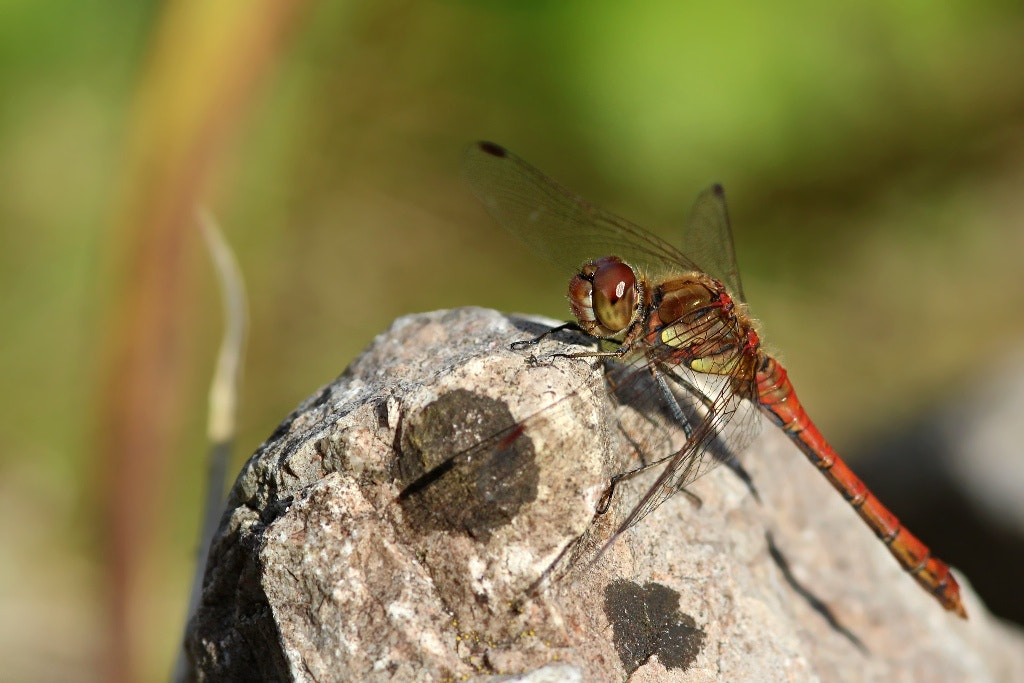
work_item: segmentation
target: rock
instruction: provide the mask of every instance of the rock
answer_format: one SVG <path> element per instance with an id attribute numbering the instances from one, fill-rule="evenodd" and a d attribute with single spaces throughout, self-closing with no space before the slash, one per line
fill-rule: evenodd
<path id="1" fill-rule="evenodd" d="M 781 432 L 765 424 L 757 441 L 741 456 L 763 502 L 727 467 L 715 468 L 596 554 L 657 471 L 621 483 L 606 514 L 597 514 L 611 476 L 638 464 L 626 436 L 650 423 L 609 398 L 600 361 L 550 356 L 571 349 L 571 334 L 526 350 L 510 350 L 510 342 L 535 337 L 546 324 L 476 308 L 402 317 L 367 349 L 342 376 L 302 404 L 249 460 L 235 484 L 210 554 L 201 606 L 190 624 L 186 645 L 194 680 L 598 681 L 851 680 L 1001 681 L 1024 678 L 1024 637 L 990 616 L 965 584 L 968 622 L 946 612 L 894 563 L 888 552 Z"/>

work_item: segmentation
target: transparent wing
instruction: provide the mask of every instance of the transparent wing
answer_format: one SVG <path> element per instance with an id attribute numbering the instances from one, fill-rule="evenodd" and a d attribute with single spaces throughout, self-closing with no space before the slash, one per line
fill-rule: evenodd
<path id="1" fill-rule="evenodd" d="M 754 356 L 741 356 L 730 374 L 716 375 L 696 372 L 684 365 L 655 360 L 651 368 L 648 360 L 635 360 L 620 374 L 621 380 L 611 382 L 613 396 L 648 416 L 641 426 L 627 430 L 627 437 L 649 462 L 662 460 L 666 462 L 657 478 L 631 510 L 608 543 L 637 523 L 673 495 L 717 465 L 743 452 L 759 432 L 761 421 L 757 407 L 749 400 L 753 390 L 751 383 L 755 373 Z M 658 372 L 671 388 L 672 397 L 665 397 L 649 379 Z M 672 349 L 652 347 L 651 354 L 655 356 L 663 349 L 667 354 Z M 696 329 L 693 338 L 699 339 L 703 331 Z M 674 401 L 679 411 L 667 406 Z"/>
<path id="2" fill-rule="evenodd" d="M 634 224 L 588 203 L 510 152 L 493 143 L 479 142 L 470 146 L 464 156 L 463 177 L 472 191 L 501 225 L 541 255 L 558 265 L 568 274 L 575 274 L 586 261 L 613 255 L 619 257 L 653 279 L 700 269 L 676 248 Z"/>
<path id="3" fill-rule="evenodd" d="M 722 282 L 734 297 L 741 301 L 745 301 L 735 255 L 734 243 L 722 185 L 715 184 L 703 191 L 698 197 L 686 222 L 683 234 L 683 248 L 688 256 L 705 272 Z"/>

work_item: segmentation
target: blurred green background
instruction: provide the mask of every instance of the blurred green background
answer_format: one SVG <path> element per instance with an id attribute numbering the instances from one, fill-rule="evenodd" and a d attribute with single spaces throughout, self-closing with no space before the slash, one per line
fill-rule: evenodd
<path id="1" fill-rule="evenodd" d="M 746 294 L 770 348 L 780 352 L 808 409 L 840 450 L 867 435 L 916 418 L 1021 350 L 1024 339 L 1024 4 L 1005 2 L 720 3 L 506 2 L 90 2 L 0 3 L 0 213 L 0 375 L 4 403 L 0 415 L 0 656 L 8 680 L 152 680 L 166 677 L 181 634 L 200 510 L 206 392 L 222 320 L 216 287 L 190 215 L 199 200 L 219 216 L 248 280 L 252 320 L 237 454 L 232 473 L 299 401 L 339 374 L 361 349 L 398 315 L 468 304 L 566 318 L 563 278 L 498 229 L 459 182 L 460 153 L 475 138 L 496 140 L 595 202 L 674 240 L 695 194 L 714 180 L 726 185 Z M 154 374 L 142 381 L 123 357 L 146 359 Z"/>

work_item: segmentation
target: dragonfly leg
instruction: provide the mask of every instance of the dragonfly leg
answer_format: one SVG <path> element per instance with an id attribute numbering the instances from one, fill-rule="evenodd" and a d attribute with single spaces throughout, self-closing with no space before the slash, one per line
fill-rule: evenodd
<path id="1" fill-rule="evenodd" d="M 711 398 L 707 396 L 698 388 L 684 377 L 668 367 L 662 367 L 659 372 L 672 378 L 677 383 L 683 387 L 699 401 L 709 413 L 713 411 L 714 407 L 714 403 Z M 663 379 L 661 379 L 662 387 L 663 392 L 671 393 Z M 678 409 L 678 402 L 673 398 L 669 405 L 675 404 Z"/>
<path id="2" fill-rule="evenodd" d="M 592 358 L 620 358 L 623 354 L 618 350 L 613 351 L 601 351 L 585 352 L 563 353 L 555 353 L 550 357 L 561 358 L 577 359 Z"/>
<path id="3" fill-rule="evenodd" d="M 596 510 L 596 514 L 605 514 L 609 508 L 611 504 L 616 486 L 619 482 L 633 477 L 660 465 L 673 457 L 676 453 L 672 453 L 653 462 L 642 465 L 632 470 L 615 475 L 610 479 L 608 487 L 602 497 Z"/>
<path id="4" fill-rule="evenodd" d="M 552 354 L 552 357 L 572 358 L 574 359 L 585 358 L 604 358 L 621 359 L 634 347 L 630 344 L 624 344 L 620 341 L 608 339 L 601 339 L 598 345 L 613 345 L 614 349 L 609 351 L 607 350 L 589 351 L 569 353 L 558 353 Z"/>
<path id="5" fill-rule="evenodd" d="M 682 427 L 689 441 L 692 435 L 692 427 L 677 400 L 664 379 L 664 374 L 669 374 L 699 400 L 709 411 L 713 409 L 713 403 L 711 399 L 684 378 L 671 371 L 655 372 L 655 366 L 651 366 L 652 371 L 673 416 Z M 740 479 L 747 487 L 756 501 L 762 501 L 751 477 L 734 454 L 730 452 L 722 460 Z M 683 488 L 678 489 L 690 497 L 699 507 L 702 503 L 699 497 Z"/>
<path id="6" fill-rule="evenodd" d="M 688 440 L 692 437 L 693 429 L 691 424 L 665 380 L 664 373 L 653 363 L 649 368 L 653 378 L 677 424 L 681 426 Z M 597 509 L 597 514 L 604 514 L 610 506 L 617 483 L 642 473 L 657 466 L 675 456 L 675 451 L 650 463 L 646 463 L 635 469 L 613 476 L 610 481 L 608 488 L 602 498 Z M 710 401 L 688 382 L 683 381 L 684 385 L 691 390 L 704 401 Z M 691 493 L 686 492 L 698 506 L 702 505 L 700 498 Z M 637 445 L 633 444 L 635 450 L 642 455 Z"/>
<path id="7" fill-rule="evenodd" d="M 728 466 L 746 486 L 755 500 L 760 503 L 761 499 L 752 478 L 733 452 L 727 450 L 723 452 L 714 452 L 715 457 Z M 700 401 L 708 412 L 713 411 L 713 401 L 690 382 L 669 368 L 663 368 L 661 372 L 668 375 Z M 680 422 L 684 422 L 686 417 L 682 415 L 681 408 L 669 389 L 663 378 L 659 377 L 660 385 L 675 416 Z M 689 439 L 691 433 L 687 429 L 686 434 Z"/>
<path id="8" fill-rule="evenodd" d="M 528 347 L 532 347 L 537 345 L 545 338 L 550 335 L 566 330 L 580 332 L 584 332 L 576 322 L 567 322 L 551 328 L 531 339 L 512 342 L 509 348 L 514 351 L 518 351 Z"/>
<path id="9" fill-rule="evenodd" d="M 690 421 L 684 413 L 676 397 L 668 386 L 663 373 L 655 365 L 651 365 L 650 369 L 657 385 L 673 417 L 682 428 L 688 440 L 692 437 L 693 429 Z M 710 409 L 712 405 L 710 399 L 690 383 L 677 376 L 673 377 L 684 386 L 706 406 Z"/>
<path id="10" fill-rule="evenodd" d="M 729 468 L 750 491 L 755 500 L 760 503 L 761 497 L 750 473 L 743 466 L 735 454 L 728 452 L 713 454 Z M 662 372 L 684 387 L 710 412 L 714 409 L 714 401 L 679 374 L 670 369 L 663 369 Z M 669 406 L 677 420 L 684 424 L 686 419 L 678 402 L 666 383 L 664 378 L 658 377 L 658 384 L 666 396 Z M 686 438 L 690 438 L 690 431 L 685 425 L 683 428 L 686 432 Z"/>

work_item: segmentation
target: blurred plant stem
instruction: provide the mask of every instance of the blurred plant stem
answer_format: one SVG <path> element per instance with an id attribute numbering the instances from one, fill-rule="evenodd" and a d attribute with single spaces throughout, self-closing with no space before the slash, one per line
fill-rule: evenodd
<path id="1" fill-rule="evenodd" d="M 95 453 L 103 473 L 103 521 L 109 613 L 105 680 L 128 681 L 141 678 L 139 655 L 146 600 L 140 580 L 143 560 L 151 550 L 158 511 L 166 502 L 161 496 L 180 425 L 183 368 L 187 338 L 194 329 L 190 321 L 192 261 L 195 257 L 193 209 L 221 165 L 227 144 L 245 116 L 260 85 L 285 48 L 309 3 L 298 0 L 273 0 L 208 3 L 195 0 L 168 3 L 153 30 L 152 50 L 142 71 L 126 128 L 120 183 L 112 207 L 106 264 L 111 274 L 105 308 L 101 399 L 97 407 Z"/>
<path id="2" fill-rule="evenodd" d="M 204 573 L 211 542 L 216 531 L 224 501 L 227 467 L 236 434 L 236 420 L 243 369 L 244 350 L 248 326 L 247 303 L 244 279 L 236 258 L 214 218 L 208 211 L 202 210 L 199 217 L 203 232 L 218 279 L 225 319 L 224 332 L 209 393 L 208 416 L 208 435 L 210 448 L 207 465 L 208 472 L 200 532 L 200 542 L 186 616 L 186 626 L 196 612 L 201 598 Z M 176 661 L 172 681 L 189 681 L 187 654 L 183 646 Z"/>

